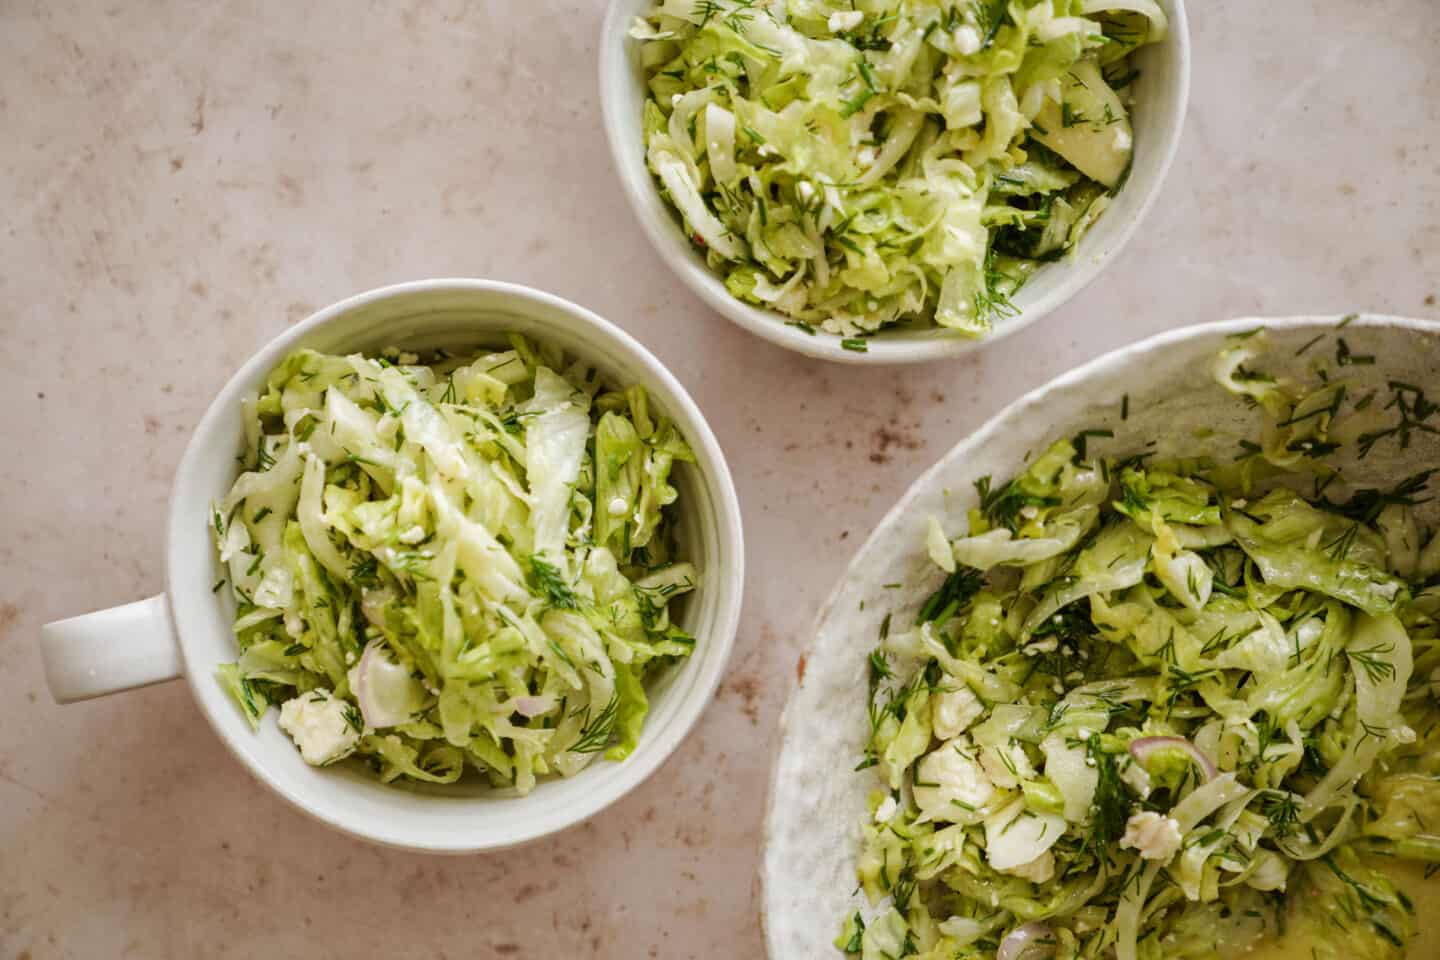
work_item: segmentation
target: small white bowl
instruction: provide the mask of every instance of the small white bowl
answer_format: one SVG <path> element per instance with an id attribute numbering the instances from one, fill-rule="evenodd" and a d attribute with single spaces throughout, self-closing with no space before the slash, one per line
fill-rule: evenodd
<path id="1" fill-rule="evenodd" d="M 632 20 L 655 6 L 654 0 L 611 0 L 600 36 L 599 78 L 604 124 L 613 159 L 627 199 L 658 254 L 689 287 L 713 309 L 749 331 L 779 345 L 813 357 L 849 363 L 876 364 L 923 362 L 961 355 L 1022 329 L 1061 305 L 1088 285 L 1130 238 L 1156 198 L 1179 142 L 1188 98 L 1190 65 L 1189 35 L 1183 0 L 1161 0 L 1170 18 L 1170 33 L 1163 42 L 1139 50 L 1135 60 L 1142 74 L 1136 82 L 1133 112 L 1135 159 L 1127 183 L 1070 255 L 1037 271 L 1012 299 L 1018 314 L 996 321 L 994 330 L 982 340 L 969 339 L 938 329 L 887 332 L 868 339 L 865 353 L 843 349 L 840 336 L 818 332 L 812 335 L 785 323 L 786 317 L 735 299 L 683 232 L 678 216 L 664 200 L 646 164 L 641 119 L 647 92 L 636 43 L 627 36 Z"/>
<path id="2" fill-rule="evenodd" d="M 654 772 L 684 738 L 709 702 L 728 662 L 741 606 L 744 561 L 740 513 L 731 477 L 720 447 L 692 398 L 660 362 L 627 333 L 581 307 L 539 291 L 498 282 L 459 279 L 418 281 L 370 291 L 325 308 L 267 344 L 230 379 L 200 421 L 180 462 L 172 494 L 166 541 L 167 595 L 44 626 L 41 642 L 49 687 L 62 703 L 185 675 L 203 713 L 228 747 L 258 779 L 313 817 L 344 832 L 378 843 L 428 852 L 465 853 L 515 846 L 583 821 L 620 798 Z M 623 764 L 599 760 L 573 778 L 544 780 L 524 798 L 477 787 L 389 787 L 343 766 L 321 769 L 308 766 L 270 714 L 255 733 L 214 679 L 217 665 L 235 660 L 232 605 L 211 590 L 221 573 L 208 528 L 209 504 L 222 498 L 236 478 L 235 456 L 244 447 L 241 402 L 289 352 L 304 346 L 331 352 L 475 347 L 513 330 L 555 344 L 594 365 L 612 382 L 643 384 L 657 407 L 676 422 L 696 454 L 697 464 L 677 466 L 679 539 L 702 573 L 700 587 L 685 603 L 679 622 L 698 639 L 694 654 L 650 687 L 651 706 L 637 750 Z"/>

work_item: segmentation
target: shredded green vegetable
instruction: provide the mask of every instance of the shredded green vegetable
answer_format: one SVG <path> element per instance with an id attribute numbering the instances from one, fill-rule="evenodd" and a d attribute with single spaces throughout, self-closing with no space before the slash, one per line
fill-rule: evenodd
<path id="1" fill-rule="evenodd" d="M 1232 461 L 1099 457 L 1097 435 L 1057 442 L 1008 483 L 980 482 L 980 504 L 957 539 L 933 520 L 926 546 L 946 578 L 910 625 L 890 621 L 870 659 L 872 732 L 861 764 L 877 776 L 859 862 L 859 881 L 878 913 L 848 918 L 836 946 L 865 960 L 917 956 L 929 960 L 993 960 L 996 956 L 1135 960 L 1237 956 L 1264 939 L 1304 930 L 1316 960 L 1393 960 L 1415 932 L 1414 910 L 1385 870 L 1392 857 L 1440 864 L 1440 536 L 1420 530 L 1415 516 L 1435 469 L 1424 470 L 1386 490 L 1348 484 L 1325 461 L 1349 434 L 1336 426 L 1359 408 L 1397 423 L 1358 435 L 1360 453 L 1440 428 L 1440 411 L 1418 386 L 1392 383 L 1390 403 L 1347 393 L 1343 358 L 1323 383 L 1306 390 L 1263 373 L 1264 336 L 1238 338 L 1214 363 L 1219 382 L 1266 411 L 1269 426 Z"/>
<path id="2" fill-rule="evenodd" d="M 972 338 L 986 334 L 994 320 L 1017 312 L 1009 299 L 1035 270 L 1072 249 L 1129 174 L 1133 135 L 1126 104 L 1136 73 L 1129 56 L 1137 47 L 1164 39 L 1168 19 L 1154 0 L 865 0 L 662 0 L 631 27 L 650 87 L 643 122 L 648 166 L 692 238 L 735 298 L 779 312 L 789 323 L 854 339 L 900 324 L 942 327 Z"/>
<path id="3" fill-rule="evenodd" d="M 356 755 L 383 780 L 456 781 L 468 765 L 493 784 L 527 792 L 543 774 L 574 775 L 599 754 L 621 761 L 635 749 L 648 707 L 645 684 L 658 670 L 691 654 L 695 642 L 670 616 L 670 601 L 697 586 L 697 571 L 676 552 L 670 477 L 673 463 L 694 458 L 674 424 L 651 409 L 644 388 L 612 389 L 593 369 L 520 336 L 510 336 L 510 349 L 462 359 L 440 353 L 423 365 L 415 355 L 339 356 L 300 350 L 279 365 L 248 412 L 245 470 L 210 519 L 236 605 L 237 662 L 220 668 L 219 680 L 255 727 L 273 703 L 308 763 L 327 764 Z"/>

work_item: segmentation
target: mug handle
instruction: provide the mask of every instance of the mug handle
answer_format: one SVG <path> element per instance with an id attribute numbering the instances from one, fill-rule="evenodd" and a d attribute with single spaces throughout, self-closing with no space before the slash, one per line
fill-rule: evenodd
<path id="1" fill-rule="evenodd" d="M 180 677 L 182 668 L 166 597 L 162 594 L 135 602 L 43 625 L 41 629 L 41 650 L 48 688 L 57 703 L 66 704 Z"/>

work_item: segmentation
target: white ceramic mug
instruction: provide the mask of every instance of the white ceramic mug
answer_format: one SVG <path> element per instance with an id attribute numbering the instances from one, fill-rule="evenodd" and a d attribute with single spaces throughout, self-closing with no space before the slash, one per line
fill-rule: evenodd
<path id="1" fill-rule="evenodd" d="M 497 282 L 459 279 L 418 281 L 369 291 L 325 308 L 270 342 L 247 362 L 220 391 L 193 433 L 174 480 L 166 538 L 166 594 L 43 626 L 42 649 L 48 684 L 57 701 L 64 703 L 185 676 L 198 704 L 223 741 L 256 777 L 306 812 L 347 833 L 390 845 L 435 852 L 469 852 L 523 843 L 583 820 L 609 805 L 652 773 L 687 734 L 712 696 L 726 667 L 738 622 L 743 584 L 743 546 L 739 508 L 731 477 L 718 443 L 693 400 L 660 362 L 628 334 L 583 308 L 535 290 Z M 258 389 L 269 372 L 294 350 L 305 346 L 326 352 L 472 348 L 493 343 L 508 330 L 545 340 L 593 364 L 613 382 L 643 384 L 656 407 L 675 421 L 696 454 L 696 464 L 676 467 L 679 538 L 700 571 L 700 585 L 680 612 L 681 625 L 698 638 L 694 655 L 658 679 L 651 691 L 652 704 L 637 751 L 623 763 L 596 762 L 573 778 L 545 781 L 524 798 L 478 786 L 404 787 L 384 785 L 344 767 L 311 768 L 271 718 L 255 733 L 215 680 L 215 668 L 237 658 L 229 592 L 211 589 L 222 575 L 209 530 L 210 503 L 222 499 L 237 475 L 236 456 L 245 445 L 241 400 Z"/>

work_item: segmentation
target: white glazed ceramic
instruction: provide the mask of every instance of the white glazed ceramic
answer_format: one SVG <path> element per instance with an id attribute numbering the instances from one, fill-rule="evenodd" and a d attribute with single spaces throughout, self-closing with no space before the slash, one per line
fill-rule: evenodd
<path id="1" fill-rule="evenodd" d="M 983 475 L 1006 480 L 1053 441 L 1089 428 L 1114 430 L 1114 439 L 1090 438 L 1090 446 L 1103 455 L 1124 455 L 1150 449 L 1159 457 L 1184 454 L 1234 459 L 1240 439 L 1258 436 L 1261 414 L 1219 388 L 1210 377 L 1211 361 L 1232 334 L 1266 327 L 1264 356 L 1254 364 L 1267 372 L 1300 374 L 1309 365 L 1323 360 L 1354 384 L 1352 398 L 1374 389 L 1388 398 L 1387 378 L 1432 387 L 1440 383 L 1440 323 L 1369 315 L 1337 330 L 1338 317 L 1237 320 L 1170 331 L 1095 360 L 1037 389 L 1010 405 L 920 476 L 860 548 L 818 619 L 802 680 L 782 715 L 780 744 L 773 768 L 762 865 L 764 918 L 769 955 L 776 960 L 829 956 L 843 918 L 857 909 L 872 913 L 857 892 L 856 860 L 867 795 L 878 784 L 873 771 L 853 772 L 869 733 L 865 657 L 878 641 L 879 624 L 892 613 L 896 624 L 912 622 L 919 605 L 944 577 L 925 554 L 924 539 L 929 516 L 937 516 L 953 536 L 966 529 L 966 513 L 978 501 L 972 483 Z M 1440 436 L 1416 432 L 1407 451 L 1391 440 L 1377 446 L 1362 463 L 1340 461 L 1348 480 L 1332 485 L 1330 496 L 1344 499 L 1346 483 L 1385 488 L 1440 460 Z M 1359 354 L 1375 354 L 1375 365 L 1336 368 L 1333 361 L 1339 335 Z M 1419 515 L 1423 527 L 1440 521 L 1440 502 L 1430 502 Z"/>
<path id="2" fill-rule="evenodd" d="M 615 801 L 654 772 L 687 734 L 712 696 L 729 658 L 741 606 L 743 551 L 740 514 L 732 481 L 720 447 L 692 398 L 652 354 L 622 330 L 575 304 L 524 287 L 480 280 L 429 280 L 381 288 L 332 305 L 288 330 L 253 356 L 218 394 L 193 434 L 174 481 L 166 542 L 167 595 L 44 626 L 41 646 L 49 685 L 58 702 L 69 702 L 185 675 L 199 706 L 224 742 L 256 777 L 306 812 L 343 832 L 385 844 L 433 852 L 472 852 L 521 844 L 584 820 Z M 225 495 L 236 475 L 236 456 L 243 444 L 241 402 L 288 353 L 302 346 L 332 352 L 375 351 L 391 345 L 415 351 L 443 346 L 459 350 L 496 342 L 508 330 L 543 339 L 589 361 L 613 382 L 644 384 L 657 408 L 673 418 L 696 453 L 697 464 L 676 466 L 681 545 L 701 570 L 701 587 L 685 602 L 680 623 L 698 639 L 695 654 L 651 688 L 651 707 L 638 748 L 625 763 L 596 762 L 571 779 L 545 781 L 523 799 L 480 787 L 412 788 L 385 786 L 343 766 L 321 769 L 306 765 L 271 713 L 254 733 L 213 677 L 218 664 L 235 660 L 231 603 L 211 590 L 221 573 L 208 530 L 209 504 Z"/>
<path id="3" fill-rule="evenodd" d="M 753 333 L 782 346 L 813 357 L 858 364 L 923 362 L 960 355 L 1024 328 L 1055 309 L 1086 287 L 1130 238 L 1156 199 L 1180 139 L 1189 92 L 1190 50 L 1184 0 L 1160 0 L 1170 16 L 1170 33 L 1163 42 L 1137 51 L 1136 64 L 1140 71 L 1133 109 L 1135 155 L 1130 177 L 1115 199 L 1068 258 L 1041 268 L 1012 299 L 1019 314 L 998 321 L 989 337 L 977 341 L 936 329 L 889 332 L 869 339 L 866 353 L 843 349 L 839 335 L 811 334 L 785 324 L 783 316 L 736 300 L 684 234 L 678 216 L 662 198 L 645 162 L 641 117 L 646 91 L 637 46 L 626 34 L 634 18 L 655 6 L 654 0 L 611 0 L 600 36 L 600 90 L 606 136 L 625 195 L 656 251 L 674 272 L 714 310 Z"/>

